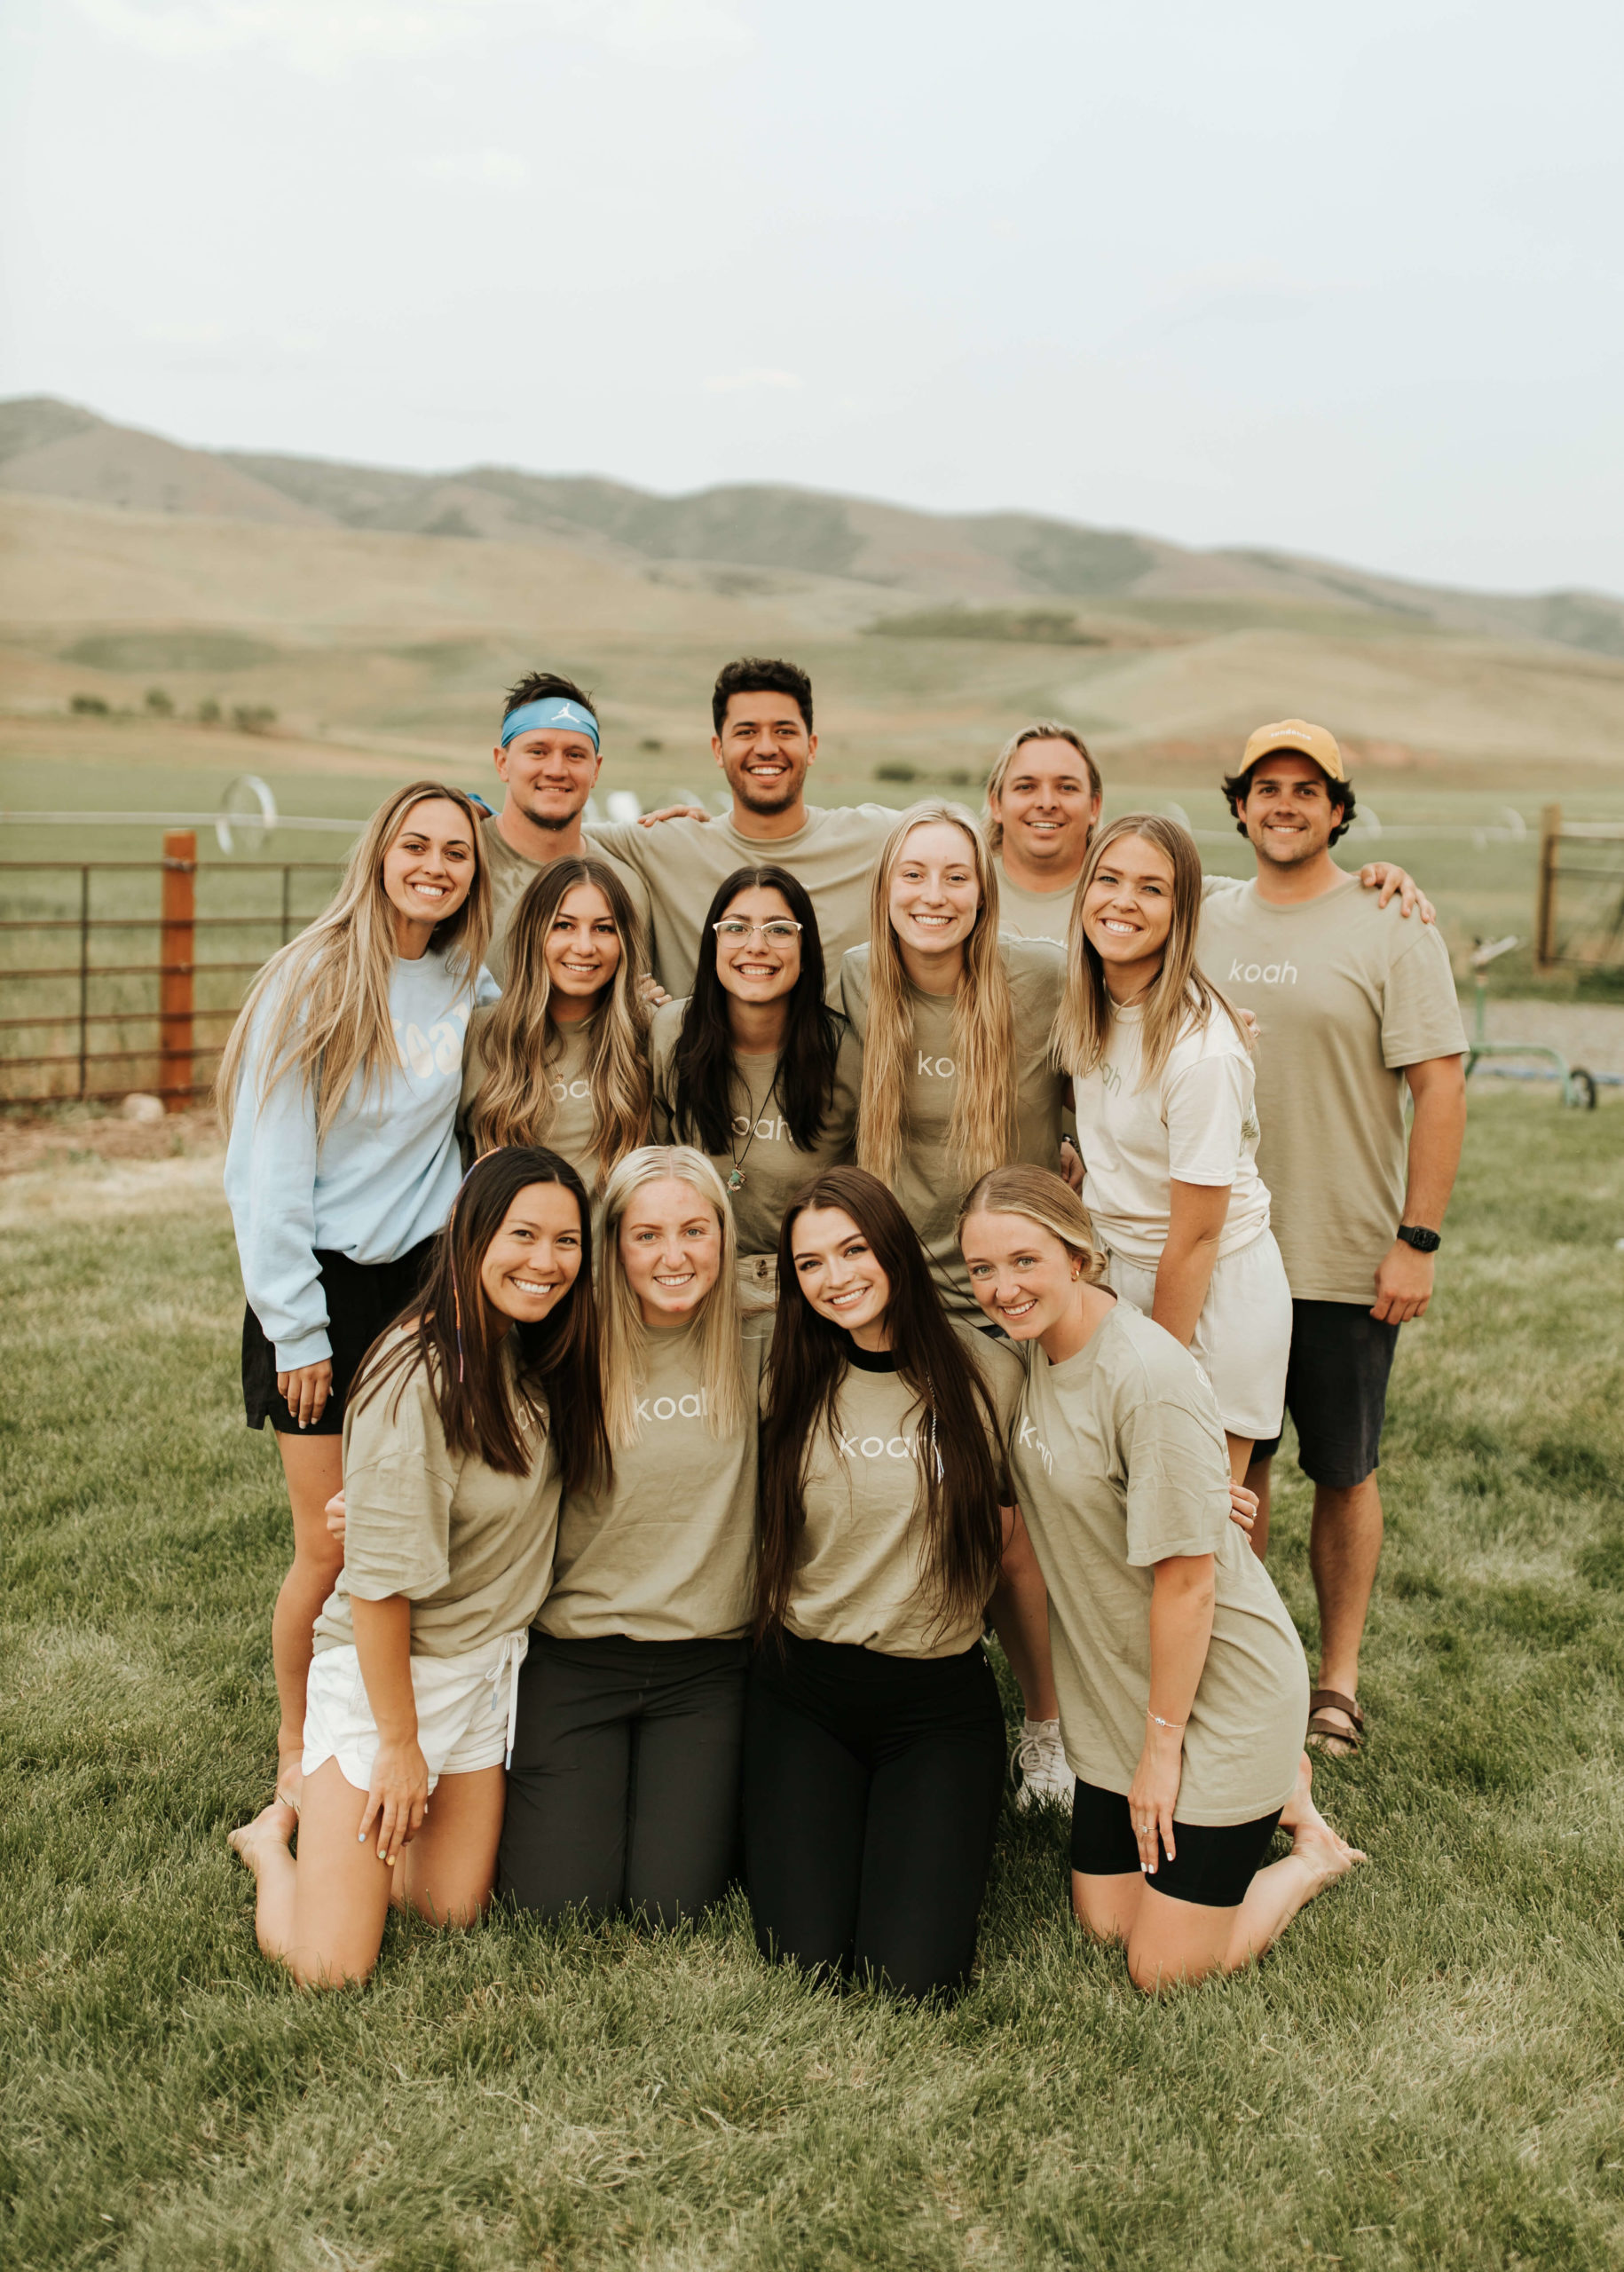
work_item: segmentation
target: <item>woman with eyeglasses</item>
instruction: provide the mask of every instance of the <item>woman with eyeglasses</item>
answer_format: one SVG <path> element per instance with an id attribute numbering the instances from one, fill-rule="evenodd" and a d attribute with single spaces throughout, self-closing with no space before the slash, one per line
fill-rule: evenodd
<path id="1" fill-rule="evenodd" d="M 779 1227 L 787 1202 L 809 1179 L 848 1156 L 855 1134 L 861 1054 L 843 1017 L 826 1004 L 824 962 L 814 907 L 802 884 L 782 866 L 739 868 L 723 880 L 710 904 L 691 998 L 661 1006 L 653 1018 L 651 1037 L 657 1133 L 702 1151 L 715 1166 L 730 1196 L 743 1276 L 771 1290 Z"/>
<path id="2" fill-rule="evenodd" d="M 603 859 L 586 856 L 557 859 L 534 877 L 519 901 L 506 938 L 506 983 L 500 1000 L 476 1015 L 469 1031 L 462 1096 L 463 1148 L 470 1158 L 505 1145 L 544 1144 L 569 1161 L 595 1197 L 619 1158 L 647 1141 L 650 1131 L 649 1014 L 637 978 L 648 958 L 644 930 L 619 875 Z"/>

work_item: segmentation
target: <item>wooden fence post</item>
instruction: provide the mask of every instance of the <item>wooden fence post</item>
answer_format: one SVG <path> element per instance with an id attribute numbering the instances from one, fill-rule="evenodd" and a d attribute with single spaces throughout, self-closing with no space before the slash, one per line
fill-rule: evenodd
<path id="1" fill-rule="evenodd" d="M 196 836 L 193 830 L 164 833 L 160 961 L 160 1092 L 168 1112 L 177 1112 L 185 1108 L 193 1082 L 194 949 Z"/>
<path id="2" fill-rule="evenodd" d="M 1556 951 L 1556 877 L 1561 827 L 1561 807 L 1553 803 L 1541 809 L 1533 966 L 1537 974 L 1544 974 L 1553 967 Z"/>

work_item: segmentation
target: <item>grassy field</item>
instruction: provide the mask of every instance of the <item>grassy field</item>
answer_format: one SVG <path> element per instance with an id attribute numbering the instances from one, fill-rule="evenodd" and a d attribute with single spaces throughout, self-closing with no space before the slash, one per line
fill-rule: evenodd
<path id="1" fill-rule="evenodd" d="M 974 1992 L 948 2015 L 813 1992 L 757 1962 L 741 1902 L 681 1937 L 544 1929 L 502 1916 L 463 1939 L 393 1923 L 374 1984 L 327 2000 L 296 1993 L 255 1953 L 249 1885 L 223 1841 L 266 1792 L 274 1723 L 267 1613 L 287 1546 L 274 1448 L 241 1428 L 234 1384 L 238 1280 L 211 1159 L 80 1169 L 3 1185 L 4 1550 L 0 1597 L 2 2260 L 19 2268 L 103 2264 L 146 2272 L 343 2267 L 389 2272 L 493 2272 L 503 2267 L 1612 2267 L 1624 2252 L 1624 1687 L 1623 1106 L 1564 1115 L 1547 1096 L 1475 1098 L 1472 1132 L 1433 1317 L 1405 1335 L 1384 1471 L 1391 1527 L 1363 1683 L 1374 1734 L 1364 1762 L 1320 1768 L 1321 1801 L 1371 1863 L 1305 1913 L 1259 1972 L 1152 2008 L 1131 1993 L 1116 1955 L 1082 1946 L 1064 1912 L 1063 1834 L 1055 1820 L 1005 1820 Z M 1305 1489 L 1292 1471 L 1277 1503 L 1274 1572 L 1308 1633 Z"/>

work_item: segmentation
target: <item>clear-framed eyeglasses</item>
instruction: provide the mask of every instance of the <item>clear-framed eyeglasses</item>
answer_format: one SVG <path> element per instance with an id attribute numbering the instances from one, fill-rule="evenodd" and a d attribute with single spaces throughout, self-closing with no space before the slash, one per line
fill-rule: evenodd
<path id="1" fill-rule="evenodd" d="M 766 941 L 773 945 L 786 946 L 798 938 L 803 927 L 800 922 L 784 919 L 776 919 L 761 923 L 748 923 L 739 919 L 725 919 L 713 923 L 712 927 L 719 941 L 730 944 L 743 944 L 759 935 Z"/>

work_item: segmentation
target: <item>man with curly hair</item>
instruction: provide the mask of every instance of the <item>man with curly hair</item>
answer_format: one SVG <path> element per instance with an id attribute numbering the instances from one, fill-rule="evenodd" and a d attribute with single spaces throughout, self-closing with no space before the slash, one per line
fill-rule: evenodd
<path id="1" fill-rule="evenodd" d="M 1341 1755 L 1359 1748 L 1364 1724 L 1357 1701 L 1359 1653 L 1384 1532 L 1376 1471 L 1388 1377 L 1402 1323 L 1424 1314 L 1433 1290 L 1434 1259 L 1465 1132 L 1465 1038 L 1447 950 L 1431 925 L 1406 923 L 1330 857 L 1354 816 L 1354 796 L 1336 740 L 1325 728 L 1293 718 L 1258 729 L 1222 790 L 1257 858 L 1254 880 L 1203 903 L 1200 949 L 1206 974 L 1259 1022 L 1256 1099 L 1261 1133 L 1257 1157 L 1294 1299 L 1286 1404 L 1297 1430 L 1300 1465 L 1315 1487 L 1310 1554 L 1322 1628 L 1320 1681 L 1312 1699 L 1309 1740 Z M 1253 1549 L 1266 1550 L 1270 1470 L 1275 1443 L 1257 1443 L 1247 1480 L 1261 1497 Z M 1415 1110 L 1406 1139 L 1407 1089 Z"/>

